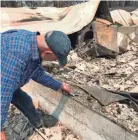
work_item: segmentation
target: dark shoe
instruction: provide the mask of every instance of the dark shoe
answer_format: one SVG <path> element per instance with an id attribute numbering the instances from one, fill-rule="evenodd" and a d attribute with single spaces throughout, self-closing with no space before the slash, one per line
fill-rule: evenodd
<path id="1" fill-rule="evenodd" d="M 40 129 L 38 128 L 42 127 L 43 123 L 43 120 L 41 119 L 37 120 L 32 120 L 34 121 L 30 120 L 29 121 L 35 128 Z"/>

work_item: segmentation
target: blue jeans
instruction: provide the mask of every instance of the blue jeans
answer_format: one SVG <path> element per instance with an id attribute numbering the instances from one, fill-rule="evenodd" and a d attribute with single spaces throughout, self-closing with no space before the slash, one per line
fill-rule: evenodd
<path id="1" fill-rule="evenodd" d="M 37 128 L 39 128 L 42 124 L 40 123 L 42 123 L 39 115 L 38 115 L 36 110 L 32 102 L 32 100 L 30 96 L 26 93 L 20 89 L 19 89 L 15 91 L 13 95 L 12 101 L 11 103 L 15 106 L 27 117 L 31 124 L 35 126 Z"/>

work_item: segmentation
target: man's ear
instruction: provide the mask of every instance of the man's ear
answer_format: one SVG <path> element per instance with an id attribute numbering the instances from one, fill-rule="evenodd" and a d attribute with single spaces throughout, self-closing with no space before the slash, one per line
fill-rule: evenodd
<path id="1" fill-rule="evenodd" d="M 43 58 L 47 55 L 51 53 L 48 51 L 43 51 L 45 52 L 41 53 L 41 55 Z"/>
<path id="2" fill-rule="evenodd" d="M 50 54 L 52 54 L 52 52 L 47 50 L 48 51 L 44 51 L 43 54 L 44 56 Z"/>
<path id="3" fill-rule="evenodd" d="M 46 54 L 53 54 L 53 52 L 49 51 L 45 51 Z"/>

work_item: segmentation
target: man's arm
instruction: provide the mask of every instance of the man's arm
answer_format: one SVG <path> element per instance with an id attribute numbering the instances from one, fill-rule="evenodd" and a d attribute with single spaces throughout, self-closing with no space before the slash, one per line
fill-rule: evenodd
<path id="1" fill-rule="evenodd" d="M 58 90 L 62 88 L 62 83 L 60 81 L 56 80 L 53 78 L 48 74 L 46 74 L 46 73 L 41 66 L 40 66 L 36 72 L 35 72 L 33 77 L 32 78 L 33 80 L 39 83 L 52 89 L 57 91 Z"/>

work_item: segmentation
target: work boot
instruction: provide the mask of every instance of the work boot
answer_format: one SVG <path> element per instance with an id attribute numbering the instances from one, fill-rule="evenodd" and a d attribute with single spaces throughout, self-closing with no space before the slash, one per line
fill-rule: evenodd
<path id="1" fill-rule="evenodd" d="M 43 126 L 48 127 L 52 127 L 56 125 L 58 121 L 55 117 L 52 116 L 45 112 L 44 112 L 40 109 L 39 108 L 37 113 L 39 114 L 39 117 L 40 115 L 43 120 Z"/>
<path id="2" fill-rule="evenodd" d="M 42 128 L 43 122 L 44 121 L 40 118 L 41 119 L 35 120 L 30 119 L 29 121 L 31 124 L 32 125 L 36 128 L 39 129 L 41 126 Z"/>

